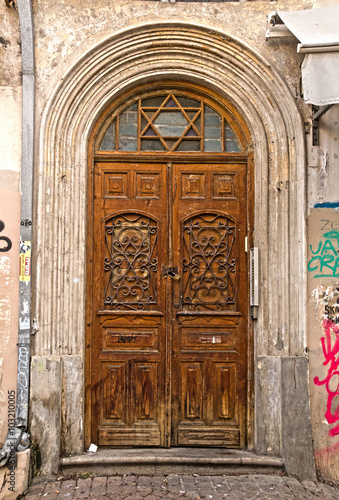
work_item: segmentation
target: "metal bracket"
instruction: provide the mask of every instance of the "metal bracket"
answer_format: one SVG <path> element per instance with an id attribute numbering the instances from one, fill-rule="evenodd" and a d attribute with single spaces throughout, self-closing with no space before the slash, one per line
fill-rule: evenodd
<path id="1" fill-rule="evenodd" d="M 334 105 L 332 104 L 328 105 L 325 105 L 320 107 L 312 105 L 312 112 L 313 110 L 312 119 L 312 145 L 314 146 L 318 146 L 319 144 L 319 119 Z"/>
<path id="2" fill-rule="evenodd" d="M 259 251 L 257 247 L 250 248 L 250 298 L 251 316 L 253 320 L 258 318 L 259 294 Z"/>

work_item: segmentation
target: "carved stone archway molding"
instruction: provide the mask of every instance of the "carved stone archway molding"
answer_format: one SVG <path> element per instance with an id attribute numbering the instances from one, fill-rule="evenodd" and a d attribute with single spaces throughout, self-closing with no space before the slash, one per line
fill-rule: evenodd
<path id="1" fill-rule="evenodd" d="M 259 318 L 255 326 L 255 364 L 259 361 L 257 406 L 272 413 L 263 432 L 257 427 L 255 447 L 259 451 L 281 454 L 281 411 L 279 399 L 281 366 L 280 357 L 303 356 L 305 343 L 305 158 L 302 120 L 288 86 L 273 66 L 243 43 L 211 28 L 183 23 L 166 22 L 138 26 L 118 33 L 104 40 L 82 56 L 68 71 L 57 86 L 44 111 L 41 125 L 39 146 L 37 220 L 37 250 L 35 309 L 40 328 L 35 340 L 35 356 L 84 357 L 85 321 L 85 264 L 87 151 L 89 138 L 94 122 L 106 106 L 121 93 L 143 82 L 174 79 L 203 85 L 230 101 L 244 117 L 252 136 L 255 172 L 255 241 L 260 250 L 260 301 Z"/>

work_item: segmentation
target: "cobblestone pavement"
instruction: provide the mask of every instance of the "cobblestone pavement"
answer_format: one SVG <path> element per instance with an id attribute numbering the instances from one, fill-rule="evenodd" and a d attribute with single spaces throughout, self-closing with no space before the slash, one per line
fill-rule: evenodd
<path id="1" fill-rule="evenodd" d="M 257 499 L 268 500 L 304 499 L 339 500 L 339 487 L 333 487 L 326 484 L 307 481 L 301 482 L 293 478 L 270 475 L 210 476 L 188 475 L 150 476 L 128 474 L 123 476 L 112 476 L 106 477 L 98 476 L 56 480 L 56 481 L 33 483 L 28 493 L 23 498 L 27 500 L 34 500 L 45 497 L 49 500 L 74 499 L 87 499 L 134 500 L 158 500 L 163 499 L 176 500 L 180 499 L 247 500 Z"/>

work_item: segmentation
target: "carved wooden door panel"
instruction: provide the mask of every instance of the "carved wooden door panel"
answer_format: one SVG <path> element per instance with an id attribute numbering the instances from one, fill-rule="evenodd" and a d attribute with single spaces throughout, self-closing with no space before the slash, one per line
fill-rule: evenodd
<path id="1" fill-rule="evenodd" d="M 125 446 L 164 446 L 165 391 L 165 327 L 164 314 L 166 310 L 165 290 L 160 271 L 167 258 L 167 233 L 166 178 L 166 165 L 146 165 L 135 163 L 97 163 L 95 167 L 94 222 L 94 265 L 93 290 L 95 315 L 92 342 L 92 370 L 94 385 L 92 420 L 92 440 L 100 445 Z"/>
<path id="2" fill-rule="evenodd" d="M 174 283 L 173 299 L 174 315 L 172 372 L 172 444 L 182 446 L 210 446 L 245 447 L 245 427 L 247 356 L 247 280 L 245 247 L 247 202 L 246 197 L 246 165 L 217 164 L 195 165 L 173 164 L 174 188 L 173 219 L 173 263 L 181 277 L 180 281 Z"/>
<path id="3" fill-rule="evenodd" d="M 93 273 L 94 323 L 92 338 L 91 370 L 92 378 L 92 441 L 103 446 L 215 446 L 244 447 L 245 433 L 247 333 L 247 314 L 248 308 L 246 258 L 244 246 L 247 212 L 246 189 L 246 164 L 204 164 L 116 162 L 101 161 L 95 164 L 94 187 L 94 250 Z"/>

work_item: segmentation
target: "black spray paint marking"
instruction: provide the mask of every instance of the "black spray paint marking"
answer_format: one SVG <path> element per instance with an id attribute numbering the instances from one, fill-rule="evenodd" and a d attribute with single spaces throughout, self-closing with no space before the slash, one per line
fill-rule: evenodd
<path id="1" fill-rule="evenodd" d="M 3 246 L 0 244 L 0 252 L 8 252 L 12 247 L 12 242 L 8 237 L 4 236 L 0 236 L 0 242 L 3 242 L 7 245 Z M 5 226 L 4 222 L 0 220 L 0 232 L 2 232 L 4 230 Z"/>

